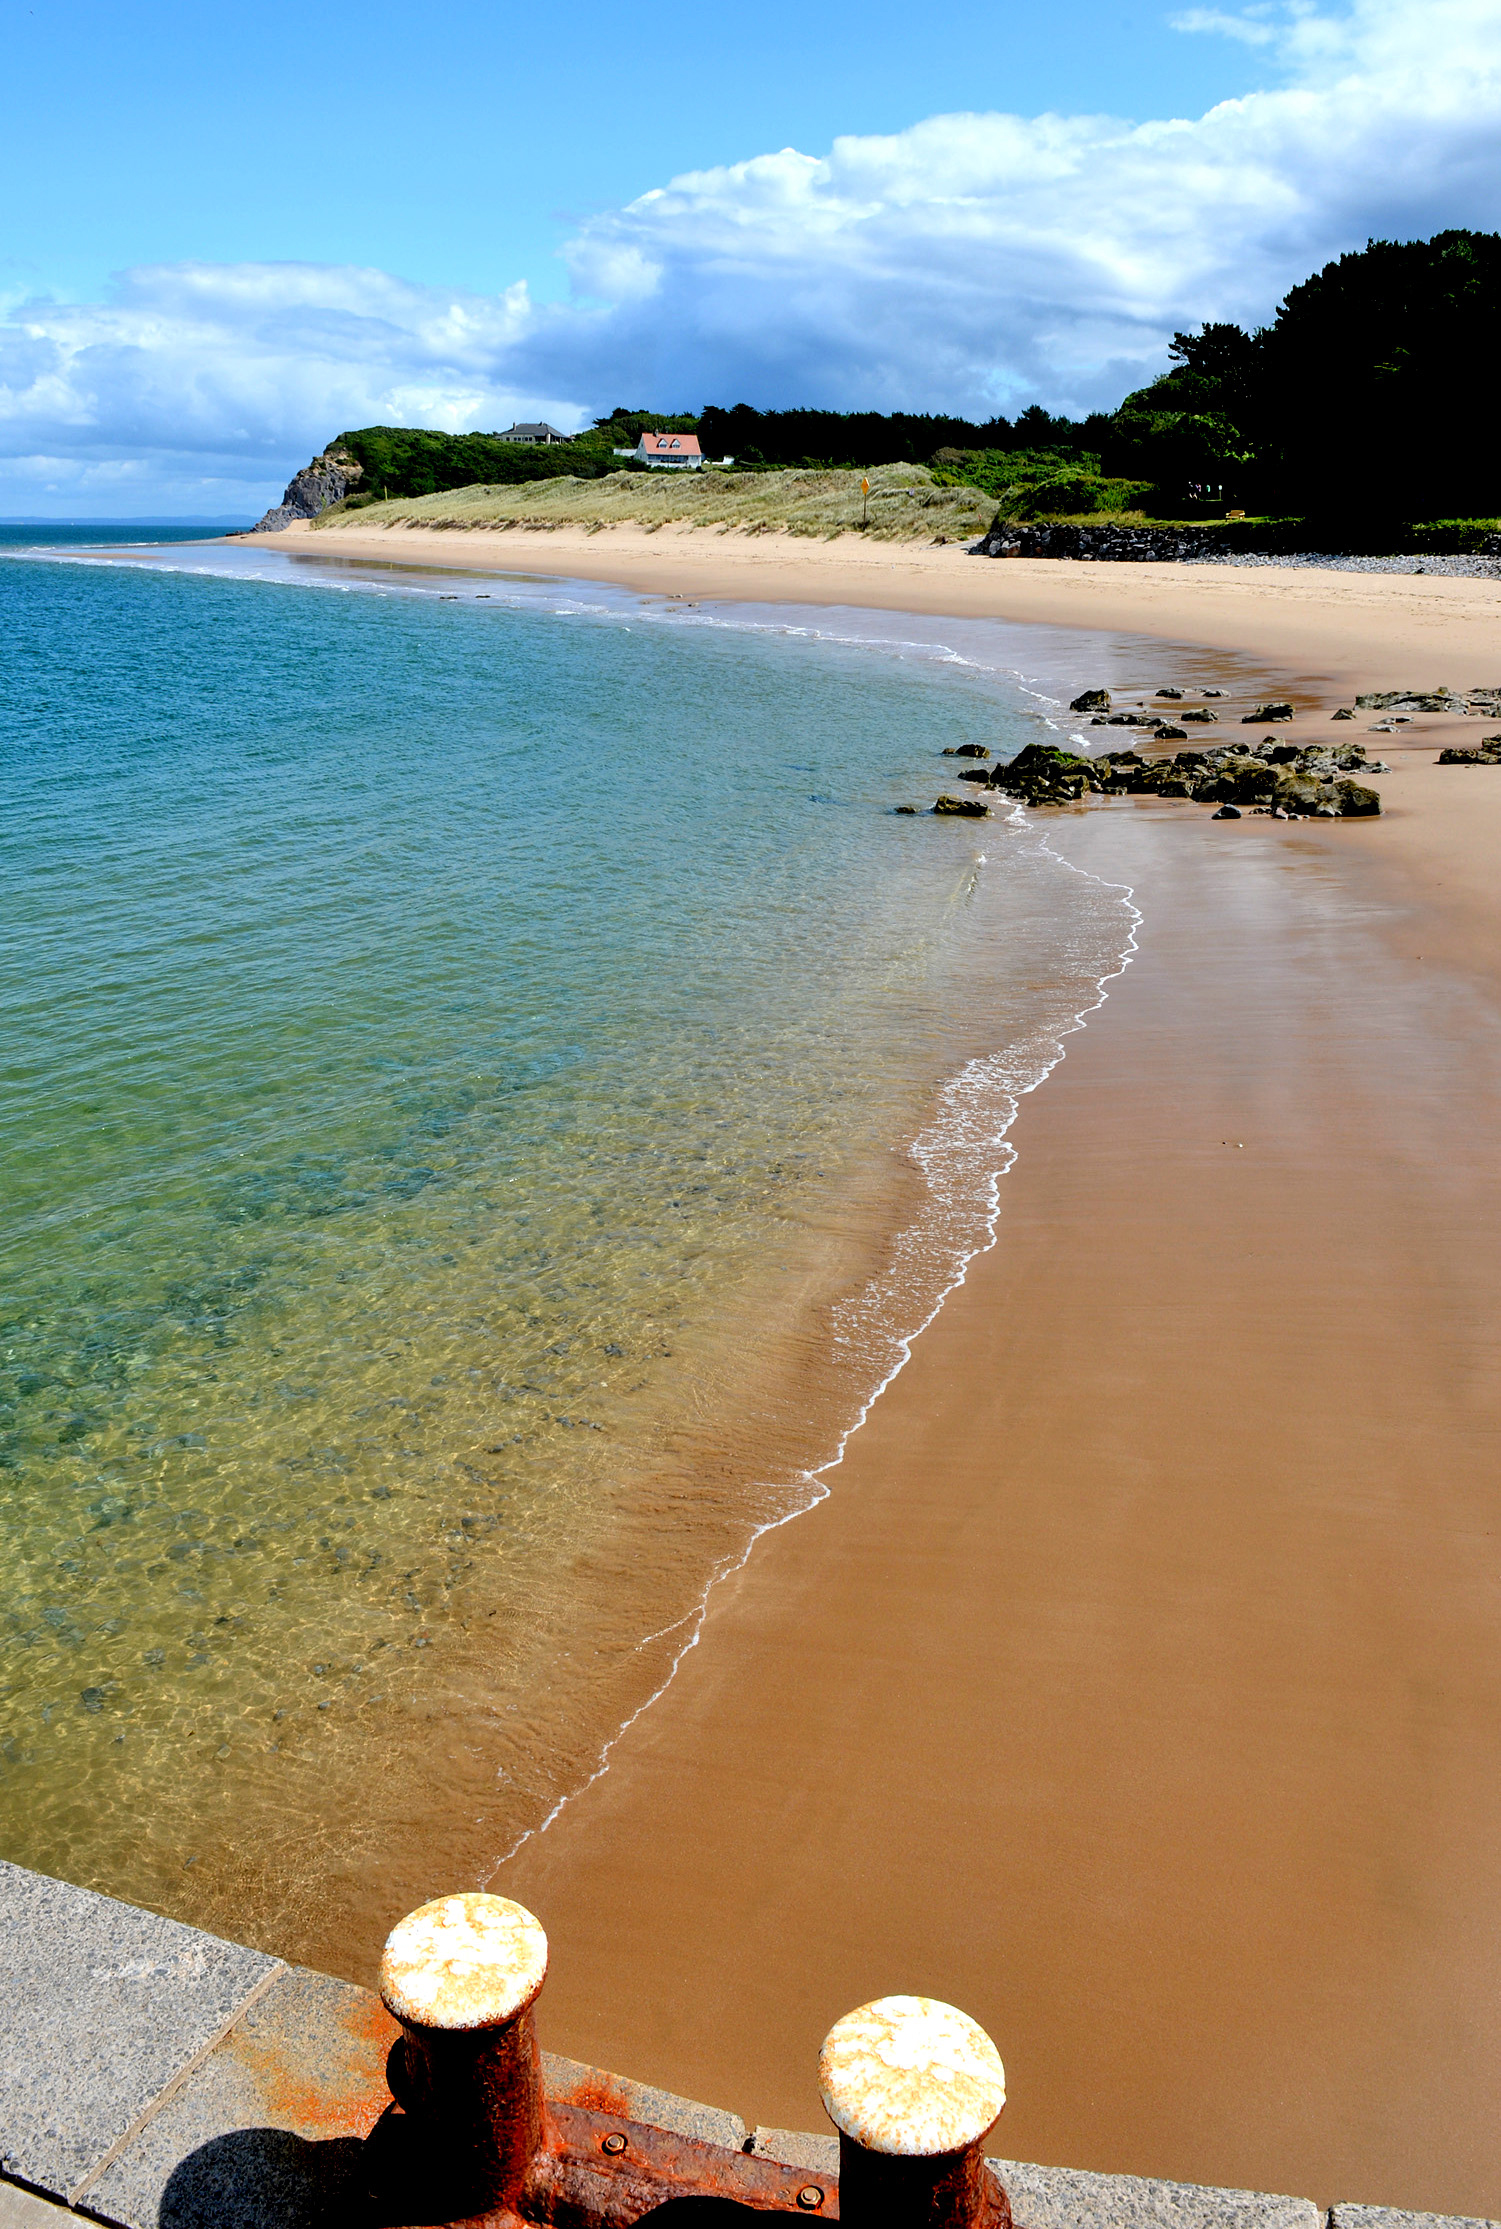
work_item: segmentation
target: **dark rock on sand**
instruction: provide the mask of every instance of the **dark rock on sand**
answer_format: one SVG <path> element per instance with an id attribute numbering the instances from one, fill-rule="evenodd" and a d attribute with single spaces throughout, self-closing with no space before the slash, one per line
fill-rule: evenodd
<path id="1" fill-rule="evenodd" d="M 1338 754 L 1328 747 L 1283 745 L 1270 738 L 1261 745 L 1220 745 L 1208 750 L 1182 749 L 1170 757 L 1148 758 L 1130 747 L 1092 759 L 1045 745 L 1030 745 L 1007 766 L 996 766 L 990 783 L 1034 805 L 1072 803 L 1090 792 L 1181 799 L 1297 815 L 1354 816 L 1380 812 L 1379 794 L 1341 776 L 1345 768 L 1366 766 L 1360 746 Z"/>
<path id="2" fill-rule="evenodd" d="M 979 799 L 940 796 L 932 809 L 933 813 L 940 816 L 989 817 L 989 807 Z"/>
<path id="3" fill-rule="evenodd" d="M 1353 721 L 1356 717 L 1355 710 L 1348 708 L 1340 708 L 1332 715 L 1333 721 Z"/>
<path id="4" fill-rule="evenodd" d="M 1356 696 L 1356 708 L 1410 713 L 1425 712 L 1448 712 L 1467 713 L 1473 709 L 1489 709 L 1495 692 L 1478 690 L 1464 695 L 1441 686 L 1428 691 L 1399 691 L 1370 693 Z"/>
<path id="5" fill-rule="evenodd" d="M 1161 742 L 1174 741 L 1188 741 L 1186 728 L 1167 725 L 1163 725 L 1157 729 L 1157 740 Z"/>
<path id="6" fill-rule="evenodd" d="M 1205 707 L 1188 709 L 1177 716 L 1181 721 L 1202 724 L 1217 723 L 1219 714 Z"/>
<path id="7" fill-rule="evenodd" d="M 1234 805 L 1228 803 L 1219 807 L 1211 817 L 1216 820 L 1236 819 L 1242 817 L 1240 809 Z"/>
<path id="8" fill-rule="evenodd" d="M 1184 695 L 1183 691 L 1174 687 L 1163 687 L 1154 692 L 1156 698 L 1174 701 L 1181 701 Z"/>
<path id="9" fill-rule="evenodd" d="M 1258 706 L 1243 716 L 1241 724 L 1263 724 L 1292 719 L 1295 715 L 1293 704 L 1288 702 L 1272 701 Z"/>
<path id="10" fill-rule="evenodd" d="M 1501 765 L 1501 734 L 1485 738 L 1474 748 L 1445 748 L 1439 752 L 1438 764 Z"/>
<path id="11" fill-rule="evenodd" d="M 1075 712 L 1108 712 L 1111 705 L 1111 698 L 1108 690 L 1100 688 L 1084 690 L 1080 695 L 1070 702 L 1069 709 Z"/>

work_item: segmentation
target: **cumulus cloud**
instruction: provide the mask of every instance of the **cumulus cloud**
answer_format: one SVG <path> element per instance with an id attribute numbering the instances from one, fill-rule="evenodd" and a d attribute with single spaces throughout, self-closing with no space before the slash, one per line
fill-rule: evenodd
<path id="1" fill-rule="evenodd" d="M 1291 282 L 1369 235 L 1414 238 L 1456 223 L 1493 229 L 1501 218 L 1501 0 L 1362 0 L 1338 15 L 1300 0 L 1255 0 L 1238 10 L 1191 9 L 1179 23 L 1258 45 L 1283 82 L 1190 119 L 987 114 L 935 117 L 892 135 L 841 138 L 821 157 L 791 149 L 684 176 L 582 225 L 567 249 L 573 298 L 538 306 L 518 287 L 495 299 L 453 294 L 371 272 L 281 266 L 183 267 L 132 272 L 105 307 L 20 303 L 0 323 L 0 449 L 81 474 L 281 476 L 340 426 L 380 420 L 460 428 L 540 412 L 567 426 L 619 400 L 688 408 L 704 400 L 1012 411 L 1031 401 L 1074 410 L 1109 404 L 1161 367 L 1171 330 L 1208 318 L 1264 319 Z"/>

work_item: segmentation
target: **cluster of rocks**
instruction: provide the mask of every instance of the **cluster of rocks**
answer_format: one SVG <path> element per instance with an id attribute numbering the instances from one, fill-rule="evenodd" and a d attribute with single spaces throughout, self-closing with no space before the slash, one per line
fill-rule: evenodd
<path id="1" fill-rule="evenodd" d="M 1357 695 L 1354 702 L 1357 708 L 1389 713 L 1449 713 L 1471 716 L 1495 717 L 1501 714 L 1501 688 L 1487 688 L 1458 692 L 1440 686 L 1432 690 L 1379 692 Z M 1336 714 L 1335 717 L 1353 717 L 1353 714 Z"/>
<path id="2" fill-rule="evenodd" d="M 967 772 L 959 778 L 984 783 L 1032 806 L 1073 804 L 1089 793 L 1187 799 L 1233 808 L 1225 817 L 1236 817 L 1242 807 L 1276 817 L 1362 817 L 1381 813 L 1379 792 L 1349 777 L 1357 771 L 1383 771 L 1380 762 L 1371 763 L 1362 747 L 1295 746 L 1270 737 L 1258 744 L 1226 744 L 1203 750 L 1181 750 L 1169 758 L 1146 759 L 1131 746 L 1093 758 L 1039 743 L 1027 746 L 1007 765 Z"/>
<path id="3" fill-rule="evenodd" d="M 280 505 L 271 508 L 248 532 L 257 533 L 281 531 L 294 521 L 315 517 L 358 488 L 363 477 L 363 468 L 350 452 L 334 445 L 299 471 L 289 482 Z"/>
<path id="4" fill-rule="evenodd" d="M 1478 746 L 1471 748 L 1455 747 L 1442 749 L 1438 756 L 1438 764 L 1468 764 L 1501 765 L 1501 734 L 1483 738 Z"/>
<path id="5" fill-rule="evenodd" d="M 1227 546 L 1227 528 L 1213 525 L 1171 527 L 1064 524 L 1044 521 L 1030 524 L 998 517 L 982 539 L 969 547 L 969 554 L 987 557 L 1033 557 L 1104 561 L 1149 561 L 1247 566 L 1312 567 L 1373 573 L 1434 574 L 1492 578 L 1501 574 L 1501 535 L 1487 534 L 1474 554 L 1413 553 L 1380 555 L 1300 551 L 1254 551 Z"/>
<path id="6" fill-rule="evenodd" d="M 1160 528 L 1068 525 L 1044 522 L 1030 526 L 997 518 L 984 537 L 969 548 L 968 554 L 989 557 L 1033 557 L 1123 561 L 1183 561 L 1201 557 L 1222 538 L 1213 528 Z"/>

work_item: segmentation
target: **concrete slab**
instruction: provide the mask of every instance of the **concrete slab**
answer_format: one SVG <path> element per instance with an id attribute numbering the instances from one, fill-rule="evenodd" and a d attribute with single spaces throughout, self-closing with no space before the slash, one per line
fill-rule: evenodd
<path id="1" fill-rule="evenodd" d="M 1332 2208 L 1330 2214 L 1330 2229 L 1497 2229 L 1497 2223 L 1477 2217 L 1452 2217 L 1356 2204 L 1339 2204 Z"/>
<path id="2" fill-rule="evenodd" d="M 399 2031 L 376 1996 L 354 1986 L 308 1970 L 284 1968 L 218 2045 L 155 2112 L 111 2165 L 76 2198 L 81 2208 L 124 2229 L 295 2229 L 357 2210 L 364 2186 L 363 2141 L 391 2102 L 385 2078 L 386 2056 Z"/>
<path id="3" fill-rule="evenodd" d="M 991 2164 L 1009 2193 L 1014 2219 L 1021 2229 L 1324 2229 L 1322 2211 L 1307 2199 L 993 2160 Z"/>
<path id="4" fill-rule="evenodd" d="M 0 2183 L 0 2229 L 61 2229 L 61 2225 L 75 2220 L 67 2208 L 8 2183 Z"/>
<path id="5" fill-rule="evenodd" d="M 748 2134 L 746 2124 L 736 2115 L 545 2051 L 541 2055 L 545 2093 L 565 2103 L 614 2114 L 681 2135 L 736 2150 L 744 2149 Z"/>
<path id="6" fill-rule="evenodd" d="M 222 2030 L 253 1992 L 278 1970 L 278 1961 L 131 1907 L 0 1861 L 0 1960 L 5 2012 L 0 2028 L 0 2172 L 62 2199 L 84 2182 L 150 2105 Z"/>
<path id="7" fill-rule="evenodd" d="M 838 2177 L 840 2160 L 839 2141 L 836 2134 L 792 2131 L 771 2127 L 757 2126 L 752 2147 L 753 2155 L 798 2168 L 831 2181 Z"/>

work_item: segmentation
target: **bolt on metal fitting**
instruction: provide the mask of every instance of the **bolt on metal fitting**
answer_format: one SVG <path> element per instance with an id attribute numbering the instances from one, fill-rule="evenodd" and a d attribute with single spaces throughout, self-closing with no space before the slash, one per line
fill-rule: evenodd
<path id="1" fill-rule="evenodd" d="M 926 1997 L 890 1996 L 860 2007 L 837 2023 L 823 2043 L 818 2070 L 822 2099 L 840 2138 L 839 2218 L 850 2229 L 908 2224 L 925 2229 L 1009 2229 L 1010 2207 L 1000 2183 L 985 2168 L 982 2146 L 1005 2104 L 1005 2071 L 992 2040 L 978 2024 L 954 2007 Z"/>

